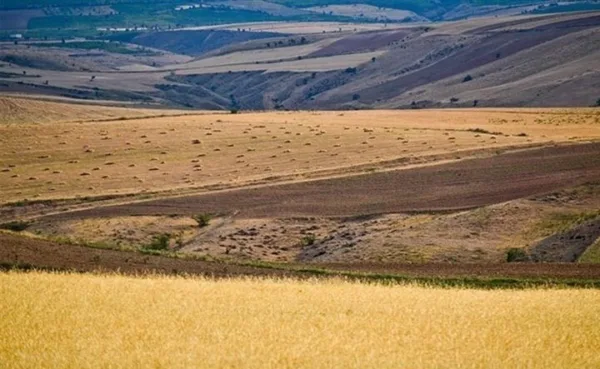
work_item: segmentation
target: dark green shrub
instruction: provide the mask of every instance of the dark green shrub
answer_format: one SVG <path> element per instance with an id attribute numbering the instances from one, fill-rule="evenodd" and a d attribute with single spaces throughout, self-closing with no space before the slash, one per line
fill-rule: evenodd
<path id="1" fill-rule="evenodd" d="M 510 248 L 506 253 L 506 261 L 509 262 L 519 262 L 528 261 L 528 256 L 524 249 L 518 248 Z"/>
<path id="2" fill-rule="evenodd" d="M 301 240 L 301 245 L 304 246 L 309 246 L 313 245 L 316 241 L 316 236 L 312 234 L 311 234 L 304 236 Z"/>
<path id="3" fill-rule="evenodd" d="M 201 228 L 205 227 L 209 225 L 212 218 L 213 217 L 209 214 L 198 214 L 191 217 L 199 224 L 197 225 Z"/>
<path id="4" fill-rule="evenodd" d="M 9 231 L 19 232 L 23 231 L 28 228 L 31 224 L 30 222 L 24 221 L 13 221 L 6 223 L 0 224 L 0 229 L 11 230 Z"/>
<path id="5" fill-rule="evenodd" d="M 503 133 L 501 132 L 495 132 L 489 131 L 485 129 L 477 128 L 473 128 L 475 129 L 468 129 L 465 131 L 472 132 L 482 134 L 487 134 L 496 136 L 497 135 L 503 135 Z"/>
<path id="6" fill-rule="evenodd" d="M 146 249 L 151 250 L 167 250 L 169 247 L 170 242 L 171 238 L 171 235 L 167 233 L 155 236 L 154 237 L 152 241 L 146 248 Z"/>

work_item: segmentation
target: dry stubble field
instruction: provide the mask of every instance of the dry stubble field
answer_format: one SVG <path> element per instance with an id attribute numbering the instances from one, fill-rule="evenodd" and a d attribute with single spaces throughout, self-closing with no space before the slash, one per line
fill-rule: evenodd
<path id="1" fill-rule="evenodd" d="M 0 360 L 6 368 L 95 368 L 100 367 L 123 368 L 144 367 L 167 368 L 428 368 L 449 367 L 472 368 L 597 368 L 600 364 L 597 343 L 600 339 L 596 308 L 600 302 L 600 291 L 572 289 L 495 290 L 445 289 L 413 285 L 393 286 L 360 284 L 341 281 L 250 279 L 213 280 L 158 277 L 138 278 L 110 275 L 78 275 L 9 272 L 0 275 L 0 314 L 4 317 L 0 335 Z"/>
<path id="2" fill-rule="evenodd" d="M 34 102 L 5 98 L 15 110 L 9 116 L 21 118 L 19 122 L 4 117 L 0 127 L 0 204 L 30 199 L 51 199 L 189 189 L 224 188 L 278 181 L 292 181 L 318 177 L 322 178 L 389 168 L 386 162 L 402 159 L 402 166 L 456 160 L 475 155 L 494 155 L 498 149 L 547 144 L 553 142 L 575 142 L 598 139 L 600 135 L 600 112 L 592 109 L 496 109 L 424 111 L 300 112 L 282 112 L 230 114 L 208 112 L 190 115 L 185 111 L 156 111 L 112 108 L 103 113 L 98 112 L 98 107 L 74 106 L 69 110 L 60 110 L 65 104 Z"/>

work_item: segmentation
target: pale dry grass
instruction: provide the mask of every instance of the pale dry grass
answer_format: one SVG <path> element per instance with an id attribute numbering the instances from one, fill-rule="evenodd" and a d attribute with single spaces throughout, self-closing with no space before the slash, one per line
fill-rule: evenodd
<path id="1" fill-rule="evenodd" d="M 162 110 L 152 109 L 140 109 L 120 107 L 111 107 L 85 104 L 76 104 L 65 102 L 49 101 L 37 100 L 29 98 L 24 98 L 0 96 L 0 124 L 41 123 L 67 122 L 97 120 L 124 119 L 163 115 L 171 115 L 188 114 L 191 112 L 187 111 L 168 109 Z"/>
<path id="2" fill-rule="evenodd" d="M 555 142 L 572 142 L 600 138 L 600 112 L 592 109 L 487 109 L 469 110 L 320 112 L 277 112 L 225 115 L 221 113 L 82 123 L 18 124 L 0 125 L 0 203 L 30 199 L 72 198 L 78 196 L 103 195 L 197 188 L 211 186 L 222 188 L 266 181 L 301 180 L 309 176 L 345 175 L 358 165 L 372 165 L 376 170 L 382 161 L 406 158 L 405 164 L 422 163 L 421 158 L 433 155 L 444 155 L 453 160 L 466 157 L 465 150 L 484 149 L 493 154 L 497 148 Z M 476 133 L 469 129 L 479 128 L 495 134 Z"/>
<path id="3" fill-rule="evenodd" d="M 478 28 L 496 25 L 500 25 L 507 22 L 507 18 L 501 17 L 485 16 L 487 17 L 480 17 L 471 19 L 455 21 L 440 22 L 433 25 L 433 30 L 428 33 L 430 35 L 436 35 L 440 34 L 455 35 L 466 33 L 478 29 Z M 542 17 L 542 15 L 518 15 L 510 17 L 510 21 L 526 20 L 530 19 L 534 20 L 536 18 Z"/>
<path id="4" fill-rule="evenodd" d="M 494 31 L 496 32 L 522 30 L 532 29 L 536 27 L 552 24 L 557 22 L 557 18 L 561 21 L 565 21 L 587 17 L 591 16 L 589 12 L 582 13 L 568 14 L 570 13 L 549 15 L 550 14 L 539 14 L 513 15 L 509 17 L 487 16 L 480 17 L 464 20 L 435 23 L 432 27 L 434 30 L 428 33 L 429 36 L 433 35 L 446 34 L 452 35 L 463 34 L 483 27 L 494 26 L 498 26 Z M 518 22 L 517 24 L 509 25 L 513 22 Z M 506 22 L 506 26 L 501 26 Z"/>
<path id="5" fill-rule="evenodd" d="M 196 63 L 191 63 L 181 70 L 177 70 L 177 75 L 189 75 L 234 72 L 256 71 L 277 72 L 283 72 L 287 71 L 294 72 L 316 72 L 338 70 L 342 70 L 351 67 L 356 67 L 382 55 L 387 52 L 384 49 L 379 51 L 341 55 L 286 61 L 281 61 L 265 63 L 246 63 L 246 62 L 228 65 L 222 65 L 214 64 L 210 59 L 206 62 L 212 64 L 201 67 L 192 66 Z M 201 64 L 205 61 L 201 60 L 197 63 Z"/>
<path id="6" fill-rule="evenodd" d="M 403 20 L 408 17 L 416 19 L 424 19 L 411 11 L 390 8 L 386 8 L 363 4 L 353 4 L 351 5 L 336 5 L 316 6 L 307 9 L 310 11 L 322 14 L 333 14 L 339 16 L 343 16 L 370 19 L 376 19 Z"/>
<path id="7" fill-rule="evenodd" d="M 243 64 L 249 65 L 258 62 L 278 61 L 284 59 L 296 58 L 300 56 L 304 57 L 321 49 L 329 45 L 338 40 L 338 38 L 329 38 L 322 41 L 304 45 L 254 50 L 242 51 L 234 52 L 223 55 L 199 59 L 183 64 L 177 64 L 166 66 L 160 69 L 167 70 L 177 69 L 176 70 L 225 67 Z"/>
<path id="8" fill-rule="evenodd" d="M 552 24 L 557 22 L 556 18 L 552 17 L 547 17 L 547 15 L 538 15 L 531 17 L 530 22 L 525 22 L 514 25 L 509 25 L 496 30 L 500 32 L 504 31 L 527 30 Z M 591 16 L 600 14 L 600 12 L 596 12 L 592 13 L 588 12 L 579 12 L 572 14 L 560 14 L 560 22 L 565 21 L 574 20 L 582 18 L 586 18 Z"/>
<path id="9" fill-rule="evenodd" d="M 90 218 L 58 223 L 44 222 L 34 224 L 28 229 L 32 233 L 45 236 L 51 239 L 66 240 L 85 244 L 104 245 L 116 248 L 135 249 L 149 245 L 155 236 L 168 233 L 171 237 L 171 247 L 180 246 L 176 242 L 183 243 L 188 242 L 196 236 L 199 230 L 198 223 L 190 217 L 156 216 L 138 216 L 132 217 Z"/>
<path id="10" fill-rule="evenodd" d="M 427 288 L 414 286 L 365 285 L 338 281 L 214 280 L 166 278 L 135 278 L 112 276 L 0 273 L 0 313 L 3 318 L 0 333 L 0 361 L 4 368 L 288 368 L 594 368 L 600 367 L 600 356 L 597 345 L 600 340 L 600 323 L 597 318 L 597 307 L 600 303 L 600 292 L 596 290 L 553 290 L 493 291 Z"/>
<path id="11" fill-rule="evenodd" d="M 600 238 L 598 239 L 597 239 L 595 243 L 588 247 L 588 248 L 581 256 L 578 261 L 578 262 L 583 263 L 600 263 Z"/>
<path id="12" fill-rule="evenodd" d="M 249 31 L 253 31 L 257 32 L 264 31 L 288 34 L 330 33 L 345 32 L 356 32 L 382 30 L 389 29 L 406 28 L 412 26 L 405 24 L 366 23 L 327 22 L 257 22 L 253 23 L 241 23 L 212 26 L 188 27 L 182 29 L 187 30 L 221 29 L 234 31 L 240 28 L 244 28 Z"/>

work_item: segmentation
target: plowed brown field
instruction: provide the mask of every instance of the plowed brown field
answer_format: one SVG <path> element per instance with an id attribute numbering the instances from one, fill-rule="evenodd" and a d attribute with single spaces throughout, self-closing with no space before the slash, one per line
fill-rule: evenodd
<path id="1" fill-rule="evenodd" d="M 134 215 L 160 215 L 210 213 L 232 214 L 236 212 L 238 217 L 256 218 L 267 217 L 320 216 L 338 217 L 374 214 L 454 210 L 478 207 L 548 192 L 588 182 L 600 180 L 600 142 L 591 144 L 560 146 L 518 152 L 486 158 L 461 161 L 448 164 L 307 182 L 220 192 L 200 195 L 165 199 L 92 209 L 52 216 L 58 219 L 67 219 L 91 217 L 108 217 Z"/>

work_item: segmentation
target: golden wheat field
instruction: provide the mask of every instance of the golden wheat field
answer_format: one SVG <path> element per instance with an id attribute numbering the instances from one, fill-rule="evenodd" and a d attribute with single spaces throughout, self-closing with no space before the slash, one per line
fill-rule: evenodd
<path id="1" fill-rule="evenodd" d="M 597 307 L 600 303 L 600 291 L 571 289 L 497 290 L 444 289 L 411 285 L 392 286 L 359 284 L 339 280 L 315 281 L 240 279 L 222 280 L 152 277 L 140 278 L 109 275 L 80 275 L 8 272 L 0 275 L 0 313 L 3 319 L 0 334 L 0 361 L 4 368 L 330 368 L 594 368 L 600 367 L 600 323 L 597 318 Z"/>

